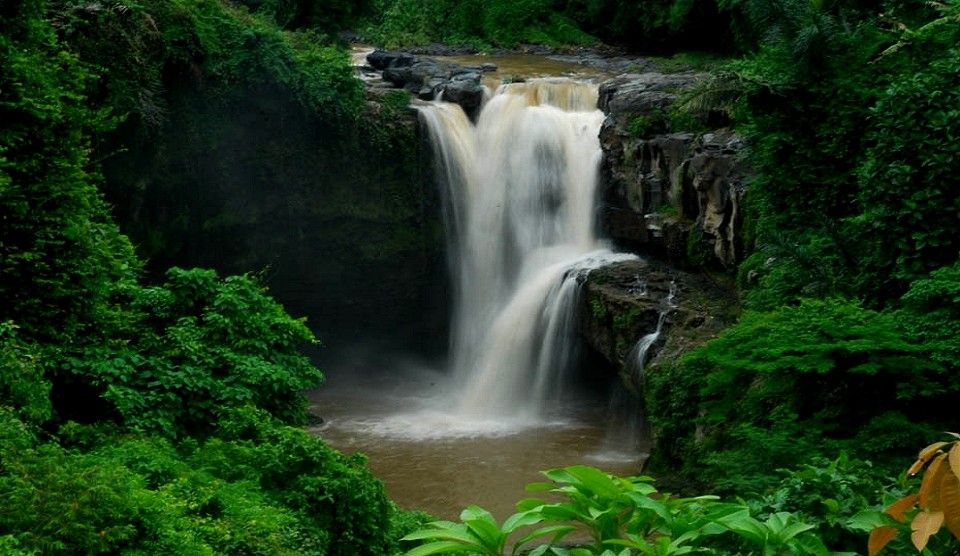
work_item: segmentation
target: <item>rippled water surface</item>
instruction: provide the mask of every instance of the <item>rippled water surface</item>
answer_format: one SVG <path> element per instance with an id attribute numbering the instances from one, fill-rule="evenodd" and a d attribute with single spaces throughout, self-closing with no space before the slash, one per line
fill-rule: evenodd
<path id="1" fill-rule="evenodd" d="M 446 519 L 455 519 L 467 504 L 478 504 L 490 510 L 501 519 L 515 511 L 515 502 L 530 495 L 523 490 L 526 483 L 543 480 L 540 470 L 576 464 L 593 465 L 617 474 L 637 474 L 644 456 L 643 449 L 622 450 L 622 443 L 609 442 L 607 428 L 607 404 L 603 395 L 580 388 L 575 400 L 568 399 L 550 410 L 547 417 L 538 422 L 482 421 L 464 420 L 447 404 L 451 394 L 446 388 L 444 375 L 427 370 L 399 370 L 348 369 L 344 374 L 352 378 L 339 380 L 336 372 L 329 373 L 328 385 L 312 394 L 313 411 L 324 418 L 324 424 L 313 430 L 333 446 L 347 453 L 362 452 L 368 456 L 370 469 L 385 482 L 388 496 L 406 508 L 423 510 Z"/>

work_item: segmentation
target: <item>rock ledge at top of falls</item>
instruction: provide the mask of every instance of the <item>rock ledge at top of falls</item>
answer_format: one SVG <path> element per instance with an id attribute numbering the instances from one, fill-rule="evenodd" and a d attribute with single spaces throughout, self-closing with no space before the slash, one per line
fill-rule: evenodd
<path id="1" fill-rule="evenodd" d="M 733 270 L 743 257 L 741 205 L 750 171 L 743 160 L 744 141 L 738 134 L 720 126 L 725 118 L 715 114 L 697 119 L 690 115 L 685 122 L 672 116 L 671 110 L 682 91 L 707 76 L 691 72 L 678 74 L 645 73 L 620 75 L 600 85 L 598 106 L 608 115 L 599 133 L 604 158 L 601 167 L 601 223 L 606 234 L 622 247 L 639 253 L 656 255 L 677 266 L 718 266 Z M 697 134 L 682 128 L 696 123 Z"/>
<path id="2" fill-rule="evenodd" d="M 373 69 L 381 72 L 383 81 L 397 88 L 406 89 L 422 100 L 432 100 L 442 95 L 445 100 L 458 104 L 469 114 L 474 113 L 482 103 L 484 92 L 481 82 L 483 72 L 497 70 L 494 64 L 483 64 L 475 66 L 464 66 L 431 58 L 398 51 L 375 50 L 367 56 L 367 62 Z"/>

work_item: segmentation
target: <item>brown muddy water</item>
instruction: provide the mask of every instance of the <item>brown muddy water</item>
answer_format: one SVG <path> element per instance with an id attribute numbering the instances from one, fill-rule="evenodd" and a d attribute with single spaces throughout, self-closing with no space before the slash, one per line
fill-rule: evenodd
<path id="1" fill-rule="evenodd" d="M 590 465 L 618 475 L 637 475 L 647 455 L 647 444 L 621 438 L 624 433 L 607 426 L 611 418 L 606 394 L 585 388 L 572 389 L 542 419 L 521 421 L 501 420 L 476 421 L 460 416 L 452 403 L 458 396 L 446 375 L 428 369 L 398 364 L 396 368 L 383 371 L 366 368 L 341 369 L 328 373 L 328 385 L 310 394 L 313 412 L 325 419 L 323 424 L 310 430 L 344 453 L 361 452 L 369 457 L 369 467 L 385 484 L 388 497 L 407 509 L 423 510 L 444 519 L 456 519 L 467 505 L 477 504 L 493 512 L 500 520 L 515 512 L 515 502 L 532 495 L 523 489 L 527 483 L 545 480 L 539 471 L 576 464 Z"/>

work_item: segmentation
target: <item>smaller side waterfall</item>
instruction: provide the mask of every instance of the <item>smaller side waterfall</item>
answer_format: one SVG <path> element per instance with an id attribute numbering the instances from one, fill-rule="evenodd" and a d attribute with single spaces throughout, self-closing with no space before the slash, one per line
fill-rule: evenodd
<path id="1" fill-rule="evenodd" d="M 643 373 L 649 350 L 659 338 L 666 317 L 670 311 L 676 308 L 676 283 L 671 280 L 669 294 L 661 301 L 657 325 L 654 331 L 643 336 L 631 349 L 627 357 L 626 364 L 627 371 L 636 385 L 642 385 L 644 377 Z"/>
<path id="2" fill-rule="evenodd" d="M 609 411 L 611 418 L 600 459 L 615 459 L 633 460 L 641 448 L 641 439 L 649 438 L 646 428 L 642 395 L 644 372 L 650 350 L 659 339 L 665 319 L 676 307 L 677 285 L 671 280 L 669 294 L 660 301 L 658 318 L 656 328 L 640 338 L 627 354 L 625 362 L 627 376 L 622 378 L 633 386 L 629 388 L 622 382 L 615 388 L 610 402 Z M 647 296 L 646 285 L 638 280 L 637 290 Z"/>

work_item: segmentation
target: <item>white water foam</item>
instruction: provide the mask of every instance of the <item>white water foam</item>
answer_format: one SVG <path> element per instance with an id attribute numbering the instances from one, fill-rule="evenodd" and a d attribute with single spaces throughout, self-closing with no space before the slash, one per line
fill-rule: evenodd
<path id="1" fill-rule="evenodd" d="M 594 230 L 596 190 L 601 156 L 598 134 L 605 115 L 596 108 L 597 86 L 566 81 L 547 80 L 502 86 L 485 104 L 475 126 L 456 105 L 438 102 L 419 107 L 430 133 L 443 190 L 451 269 L 454 276 L 455 302 L 450 364 L 461 395 L 456 416 L 485 430 L 497 430 L 495 423 L 542 425 L 550 401 L 557 399 L 574 351 L 576 302 L 579 283 L 592 268 L 635 256 L 613 253 L 598 240 Z"/>

